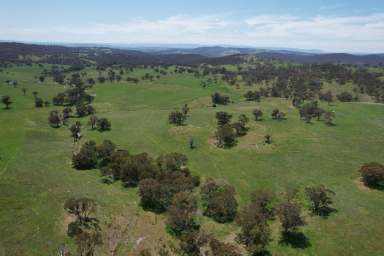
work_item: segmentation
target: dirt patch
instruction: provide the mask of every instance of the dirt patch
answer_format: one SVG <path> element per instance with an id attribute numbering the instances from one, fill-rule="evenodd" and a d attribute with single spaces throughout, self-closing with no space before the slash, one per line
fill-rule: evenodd
<path id="1" fill-rule="evenodd" d="M 94 103 L 94 107 L 96 108 L 98 113 L 107 113 L 112 111 L 113 109 L 113 105 L 110 103 Z"/>
<path id="2" fill-rule="evenodd" d="M 275 147 L 272 141 L 272 144 L 266 144 L 265 142 L 266 128 L 262 126 L 260 126 L 255 129 L 253 128 L 243 137 L 239 138 L 238 143 L 238 148 L 243 149 L 251 150 L 255 151 L 259 153 L 270 153 L 274 151 Z M 272 139 L 273 141 L 273 136 Z"/>
<path id="3" fill-rule="evenodd" d="M 61 217 L 60 226 L 61 234 L 66 234 L 68 229 L 68 225 L 73 222 L 76 221 L 76 216 L 72 214 L 70 214 L 64 210 L 63 211 L 62 215 L 63 217 L 62 219 Z"/>
<path id="4" fill-rule="evenodd" d="M 212 105 L 211 97 L 207 96 L 209 97 L 203 97 L 193 100 L 189 105 L 190 108 L 195 109 L 209 107 L 213 106 Z"/>
<path id="5" fill-rule="evenodd" d="M 183 126 L 179 126 L 171 127 L 169 130 L 169 134 L 172 136 L 190 136 L 194 134 L 195 132 L 199 131 L 200 127 L 190 125 L 187 125 Z"/>
<path id="6" fill-rule="evenodd" d="M 149 212 L 145 212 L 140 214 L 126 216 L 124 215 L 115 216 L 109 220 L 106 229 L 106 234 L 104 237 L 104 244 L 110 255 L 122 255 L 139 256 L 141 251 L 146 250 L 156 254 L 160 246 L 165 243 L 169 243 L 172 239 L 166 232 L 165 221 L 163 216 L 157 215 Z"/>
<path id="7" fill-rule="evenodd" d="M 375 191 L 375 189 L 373 189 L 365 185 L 364 182 L 363 182 L 361 177 L 356 178 L 354 181 L 353 181 L 355 185 L 356 185 L 358 189 L 362 191 L 371 192 Z"/>

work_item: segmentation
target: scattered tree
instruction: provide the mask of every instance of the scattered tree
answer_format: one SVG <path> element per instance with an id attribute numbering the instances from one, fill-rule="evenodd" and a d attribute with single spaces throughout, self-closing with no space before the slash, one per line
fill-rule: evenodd
<path id="1" fill-rule="evenodd" d="M 170 113 L 168 117 L 169 123 L 174 124 L 180 126 L 184 125 L 184 123 L 186 119 L 186 115 L 183 114 L 183 112 L 178 111 L 174 111 Z"/>
<path id="2" fill-rule="evenodd" d="M 271 144 L 272 142 L 272 140 L 271 135 L 268 134 L 264 136 L 265 142 L 267 144 Z"/>
<path id="3" fill-rule="evenodd" d="M 214 104 L 225 105 L 229 104 L 230 100 L 229 96 L 220 95 L 222 94 L 215 92 L 217 93 L 214 93 L 211 97 L 213 105 Z"/>
<path id="4" fill-rule="evenodd" d="M 61 120 L 60 117 L 59 112 L 56 110 L 54 110 L 50 112 L 48 120 L 51 125 L 57 128 L 60 127 Z"/>
<path id="5" fill-rule="evenodd" d="M 38 97 L 36 97 L 35 100 L 35 106 L 36 108 L 40 108 L 43 107 L 44 103 L 43 99 Z"/>
<path id="6" fill-rule="evenodd" d="M 10 96 L 6 95 L 2 97 L 2 103 L 5 105 L 5 109 L 9 109 L 10 108 L 9 106 L 13 103 Z"/>
<path id="7" fill-rule="evenodd" d="M 78 121 L 70 127 L 71 136 L 73 137 L 75 143 L 76 142 L 81 138 L 80 130 L 81 132 L 81 123 Z"/>
<path id="8" fill-rule="evenodd" d="M 94 212 L 96 207 L 96 204 L 94 200 L 87 198 L 82 198 L 74 199 L 76 198 L 71 198 L 66 201 L 64 205 L 64 209 L 69 213 L 75 215 L 80 222 L 81 223 L 82 223 L 88 220 L 90 216 L 90 214 Z"/>
<path id="9" fill-rule="evenodd" d="M 223 126 L 230 123 L 232 116 L 232 115 L 226 112 L 218 112 L 216 113 L 217 125 L 219 126 Z"/>
<path id="10" fill-rule="evenodd" d="M 309 186 L 305 188 L 305 191 L 312 204 L 312 210 L 314 214 L 319 215 L 328 215 L 331 210 L 332 210 L 331 205 L 333 203 L 332 198 L 335 194 L 336 193 L 327 188 L 323 185 L 320 185 L 316 186 Z"/>
<path id="11" fill-rule="evenodd" d="M 110 121 L 106 118 L 101 118 L 97 120 L 97 129 L 100 131 L 104 131 L 109 130 L 111 129 L 111 125 Z"/>
<path id="12" fill-rule="evenodd" d="M 98 119 L 95 115 L 91 115 L 93 116 L 90 116 L 89 123 L 91 126 L 92 131 L 94 128 L 95 130 L 95 128 L 97 124 Z"/>
<path id="13" fill-rule="evenodd" d="M 333 125 L 333 120 L 335 117 L 335 113 L 330 111 L 328 111 L 323 114 L 324 122 L 328 125 Z"/>
<path id="14" fill-rule="evenodd" d="M 255 118 L 256 121 L 260 121 L 262 116 L 263 116 L 263 112 L 259 109 L 255 109 L 254 111 L 253 109 L 253 114 Z"/>
<path id="15" fill-rule="evenodd" d="M 306 243 L 306 239 L 304 235 L 302 238 L 303 234 L 298 232 L 298 227 L 302 226 L 306 224 L 302 215 L 302 209 L 295 199 L 296 192 L 288 192 L 285 201 L 279 205 L 278 214 L 283 229 L 282 234 L 282 242 L 288 243 L 296 246 L 297 238 L 300 238 L 300 243 Z"/>

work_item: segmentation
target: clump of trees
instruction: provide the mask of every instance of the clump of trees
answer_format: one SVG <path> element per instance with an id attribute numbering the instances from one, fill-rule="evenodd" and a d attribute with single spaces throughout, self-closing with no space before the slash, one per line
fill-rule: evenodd
<path id="1" fill-rule="evenodd" d="M 274 216 L 272 202 L 273 196 L 269 192 L 263 191 L 256 191 L 251 194 L 251 201 L 249 205 L 242 209 L 238 216 L 237 222 L 240 226 L 241 230 L 237 237 L 239 242 L 245 246 L 250 255 L 255 255 L 262 254 L 266 252 L 266 248 L 271 240 L 271 231 L 269 225 L 269 221 L 273 219 Z"/>
<path id="2" fill-rule="evenodd" d="M 104 167 L 112 161 L 112 157 L 115 152 L 115 146 L 112 142 L 108 140 L 104 140 L 101 144 L 97 145 L 94 141 L 89 141 L 83 144 L 79 152 L 73 155 L 72 159 L 73 165 L 76 169 L 82 170 L 98 168 Z"/>
<path id="3" fill-rule="evenodd" d="M 72 158 L 73 166 L 77 169 L 81 170 L 92 169 L 96 167 L 98 162 L 96 146 L 96 144 L 93 140 L 88 142 L 84 143 L 80 150 L 77 154 L 74 154 Z"/>
<path id="4" fill-rule="evenodd" d="M 227 124 L 230 124 L 231 118 L 232 120 L 232 115 L 226 112 L 220 111 L 222 112 L 217 112 L 216 115 L 217 122 L 217 126 L 223 126 Z"/>
<path id="5" fill-rule="evenodd" d="M 339 101 L 344 102 L 351 102 L 355 100 L 356 100 L 351 93 L 347 92 L 343 92 L 337 95 L 336 96 Z"/>
<path id="6" fill-rule="evenodd" d="M 182 192 L 191 191 L 200 184 L 199 176 L 192 176 L 190 172 L 186 166 L 187 160 L 186 156 L 178 153 L 169 153 L 158 157 L 156 161 L 155 172 L 151 177 L 147 177 L 141 180 L 139 184 L 139 194 L 141 198 L 141 205 L 146 209 L 156 212 L 162 212 L 168 209 L 173 197 L 177 193 Z"/>
<path id="7" fill-rule="evenodd" d="M 363 181 L 365 185 L 366 185 L 373 188 L 383 189 L 384 187 L 384 165 L 381 164 L 376 162 L 370 162 L 372 163 L 367 163 L 361 166 L 360 170 L 359 171 L 361 175 Z"/>
<path id="8" fill-rule="evenodd" d="M 176 236 L 181 237 L 179 236 L 185 235 L 183 236 L 190 234 L 194 231 L 198 230 L 199 226 L 197 222 L 197 201 L 195 197 L 191 194 L 187 192 L 178 192 L 174 197 L 170 206 L 168 210 L 167 223 L 167 227 L 170 232 Z M 187 244 L 192 244 L 191 241 Z"/>
<path id="9" fill-rule="evenodd" d="M 92 84 L 86 84 L 82 79 L 79 73 L 74 73 L 71 77 L 68 82 L 70 88 L 65 91 L 58 94 L 52 100 L 54 105 L 61 106 L 75 106 L 79 105 L 81 108 L 82 106 L 81 105 L 85 105 L 90 104 L 93 100 L 94 97 L 87 93 L 86 90 L 92 86 Z M 83 113 L 85 112 L 80 112 Z"/>
<path id="10" fill-rule="evenodd" d="M 92 105 L 88 104 L 87 105 L 83 103 L 78 103 L 76 106 L 76 112 L 78 116 L 79 117 L 83 117 L 88 115 L 92 115 L 96 112 Z"/>
<path id="11" fill-rule="evenodd" d="M 236 132 L 236 136 L 241 137 L 241 136 L 245 136 L 247 134 L 248 128 L 247 129 L 246 125 L 249 121 L 249 119 L 245 114 L 241 114 L 238 119 L 238 122 L 233 123 L 232 126 L 235 130 Z"/>
<path id="12" fill-rule="evenodd" d="M 212 218 L 216 221 L 220 223 L 224 223 L 233 221 L 236 215 L 238 206 L 237 201 L 235 197 L 236 193 L 234 187 L 227 184 L 219 184 L 210 178 L 201 188 L 201 193 L 203 204 L 204 211 L 203 213 L 204 215 Z"/>
<path id="13" fill-rule="evenodd" d="M 253 101 L 260 102 L 260 101 L 262 94 L 258 91 L 248 91 L 248 92 L 244 94 L 245 99 L 248 101 Z"/>
<path id="14" fill-rule="evenodd" d="M 276 108 L 272 110 L 271 115 L 272 119 L 279 120 L 284 120 L 286 115 L 285 113 Z"/>
<path id="15" fill-rule="evenodd" d="M 335 117 L 336 117 L 334 112 L 330 111 L 326 111 L 319 107 L 317 101 L 313 101 L 302 104 L 299 108 L 300 118 L 304 120 L 305 122 L 310 123 L 313 118 L 316 118 L 318 122 L 319 121 L 320 121 L 322 117 L 326 125 L 333 125 L 333 121 Z"/>
<path id="16" fill-rule="evenodd" d="M 321 117 L 325 111 L 319 107 L 318 108 L 318 103 L 317 101 L 314 101 L 303 104 L 299 109 L 299 113 L 302 120 L 303 119 L 308 123 L 310 123 L 312 119 L 313 118 L 317 118 L 317 120 L 320 120 Z"/>
<path id="17" fill-rule="evenodd" d="M 324 101 L 328 103 L 329 104 L 334 101 L 334 97 L 331 91 L 329 89 L 327 92 L 323 93 L 319 92 L 319 99 L 322 101 Z"/>
<path id="18" fill-rule="evenodd" d="M 235 145 L 238 137 L 246 135 L 248 129 L 245 125 L 249 122 L 249 118 L 245 115 L 241 114 L 238 119 L 239 122 L 231 123 L 232 115 L 226 112 L 216 112 L 217 126 L 217 130 L 215 134 L 218 146 L 226 148 L 231 147 Z"/>
<path id="19" fill-rule="evenodd" d="M 173 111 L 169 114 L 168 119 L 169 123 L 180 126 L 184 125 L 184 123 L 186 119 L 186 115 L 185 115 L 180 111 Z"/>
<path id="20" fill-rule="evenodd" d="M 181 109 L 180 111 L 173 111 L 169 114 L 168 119 L 169 123 L 172 124 L 180 126 L 184 125 L 184 124 L 186 120 L 190 109 L 189 108 L 187 104 L 185 104 Z"/>

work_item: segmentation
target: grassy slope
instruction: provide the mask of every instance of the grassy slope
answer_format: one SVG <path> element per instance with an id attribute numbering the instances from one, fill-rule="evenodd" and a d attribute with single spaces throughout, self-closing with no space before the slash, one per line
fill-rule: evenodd
<path id="1" fill-rule="evenodd" d="M 192 171 L 204 177 L 213 177 L 227 180 L 236 187 L 241 205 L 247 202 L 249 191 L 261 188 L 269 189 L 278 193 L 288 186 L 298 187 L 302 190 L 306 185 L 324 183 L 337 193 L 335 205 L 338 211 L 327 219 L 307 217 L 308 225 L 303 230 L 310 240 L 311 246 L 303 250 L 278 245 L 278 230 L 273 230 L 276 235 L 270 247 L 272 255 L 380 255 L 384 248 L 380 241 L 384 234 L 384 224 L 382 217 L 384 213 L 383 192 L 369 191 L 356 183 L 358 168 L 363 162 L 384 160 L 383 138 L 384 124 L 384 105 L 356 103 L 323 106 L 336 111 L 336 127 L 327 127 L 321 122 L 314 122 L 311 126 L 298 120 L 298 113 L 285 100 L 269 99 L 258 104 L 240 101 L 240 92 L 223 86 L 203 89 L 199 85 L 199 81 L 190 76 L 167 76 L 156 82 L 132 85 L 126 83 L 98 85 L 92 90 L 96 95 L 95 106 L 100 117 L 108 117 L 112 122 L 112 131 L 101 133 L 84 129 L 84 140 L 93 139 L 98 141 L 108 138 L 134 153 L 146 151 L 156 156 L 161 153 L 175 151 L 184 153 L 189 157 Z M 0 85 L 0 95 L 7 94 L 11 95 L 15 103 L 10 111 L 0 110 L 1 129 L 0 160 L 0 243 L 9 255 L 50 255 L 61 242 L 71 243 L 66 236 L 62 205 L 66 198 L 73 196 L 86 196 L 96 199 L 100 205 L 98 213 L 100 220 L 107 222 L 115 215 L 148 217 L 137 205 L 136 189 L 123 189 L 117 184 L 108 186 L 101 183 L 99 173 L 95 171 L 77 172 L 70 167 L 70 157 L 74 148 L 67 128 L 53 129 L 47 125 L 48 108 L 34 109 L 31 91 L 38 90 L 44 99 L 50 97 L 61 89 L 48 81 L 43 85 L 31 82 L 38 69 L 34 68 L 16 68 L 10 73 L 0 73 L 0 79 L 17 78 L 20 84 L 18 89 Z M 266 117 L 262 122 L 250 121 L 250 134 L 240 139 L 238 147 L 228 150 L 217 149 L 211 143 L 215 127 L 214 113 L 223 110 L 233 113 L 235 118 L 242 113 L 249 115 L 257 105 L 267 114 L 276 106 L 287 113 L 287 120 L 279 122 Z M 192 107 L 187 126 L 180 128 L 171 127 L 166 121 L 169 111 L 178 107 L 187 102 Z M 217 90 L 230 94 L 236 103 L 229 106 L 214 108 L 209 107 L 209 94 Z M 219 225 L 203 220 L 206 228 L 225 237 L 235 230 L 232 225 Z M 263 146 L 262 139 L 266 133 L 271 134 L 274 142 L 271 146 Z M 195 139 L 198 148 L 192 151 L 188 150 L 188 139 L 192 135 Z M 145 234 L 145 230 L 133 230 L 135 239 Z M 28 86 L 28 95 L 23 97 L 19 89 Z"/>

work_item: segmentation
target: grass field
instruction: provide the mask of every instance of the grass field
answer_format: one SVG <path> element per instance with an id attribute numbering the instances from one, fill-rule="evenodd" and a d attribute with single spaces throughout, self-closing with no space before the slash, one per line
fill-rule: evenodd
<path id="1" fill-rule="evenodd" d="M 210 177 L 226 180 L 236 188 L 240 205 L 246 204 L 251 191 L 257 189 L 268 189 L 278 195 L 288 187 L 299 188 L 304 201 L 303 189 L 308 184 L 325 184 L 336 192 L 335 203 L 336 212 L 326 218 L 307 216 L 308 225 L 302 229 L 311 243 L 307 248 L 299 249 L 279 244 L 279 232 L 277 224 L 273 226 L 273 240 L 269 247 L 271 255 L 357 255 L 378 256 L 384 254 L 384 245 L 381 241 L 384 235 L 384 192 L 366 189 L 359 183 L 357 171 L 361 164 L 372 161 L 384 162 L 384 105 L 360 102 L 352 103 L 335 103 L 323 108 L 335 111 L 336 115 L 335 126 L 327 126 L 322 122 L 305 123 L 299 119 L 298 112 L 287 100 L 268 98 L 259 103 L 242 101 L 242 89 L 231 88 L 220 83 L 202 88 L 199 80 L 191 75 L 168 75 L 156 81 L 140 83 L 136 85 L 125 82 L 93 86 L 92 93 L 96 95 L 94 104 L 98 117 L 107 117 L 112 122 L 112 130 L 102 133 L 88 129 L 85 125 L 89 119 L 83 118 L 83 141 L 110 139 L 120 147 L 135 153 L 146 151 L 154 156 L 167 152 L 181 152 L 188 156 L 190 170 L 204 178 Z M 32 93 L 35 89 L 43 99 L 50 99 L 63 88 L 49 80 L 42 84 L 35 82 L 34 76 L 40 72 L 41 68 L 34 66 L 5 69 L 0 75 L 0 82 L 13 78 L 19 81 L 18 89 L 4 84 L 0 84 L 0 95 L 10 95 L 14 102 L 10 110 L 0 109 L 0 255 L 54 255 L 56 249 L 62 242 L 74 246 L 73 242 L 66 236 L 66 217 L 63 208 L 64 201 L 69 197 L 86 196 L 95 199 L 99 206 L 97 214 L 101 221 L 105 239 L 109 234 L 111 223 L 129 224 L 130 230 L 124 237 L 125 244 L 119 249 L 119 255 L 126 255 L 139 238 L 145 237 L 147 243 L 152 244 L 158 239 L 170 239 L 164 229 L 164 216 L 159 216 L 157 223 L 154 215 L 143 211 L 138 205 L 137 189 L 125 189 L 118 183 L 110 185 L 102 184 L 99 171 L 76 171 L 71 166 L 71 154 L 80 145 L 74 145 L 67 127 L 55 129 L 50 127 L 47 120 L 49 111 L 58 107 L 35 109 Z M 252 118 L 252 109 L 260 107 L 266 115 L 261 122 L 250 121 L 248 134 L 233 149 L 218 149 L 212 143 L 216 122 L 214 116 L 216 112 L 222 110 L 232 113 L 235 120 L 240 113 Z M 171 110 L 180 108 L 186 102 L 192 108 L 186 126 L 175 127 L 167 124 L 167 116 Z M 231 241 L 236 231 L 235 225 L 221 225 L 202 218 L 203 227 L 224 239 Z M 235 104 L 212 108 L 209 96 L 216 91 L 230 95 Z M 269 114 L 275 106 L 287 113 L 287 120 L 281 121 L 271 120 Z M 264 146 L 263 137 L 267 133 L 272 135 L 273 144 Z M 194 137 L 197 148 L 193 150 L 188 149 L 188 139 Z M 108 242 L 101 247 L 101 255 L 110 255 Z M 21 92 L 22 86 L 28 89 L 26 97 Z M 141 75 L 143 71 L 137 70 L 132 75 Z"/>

